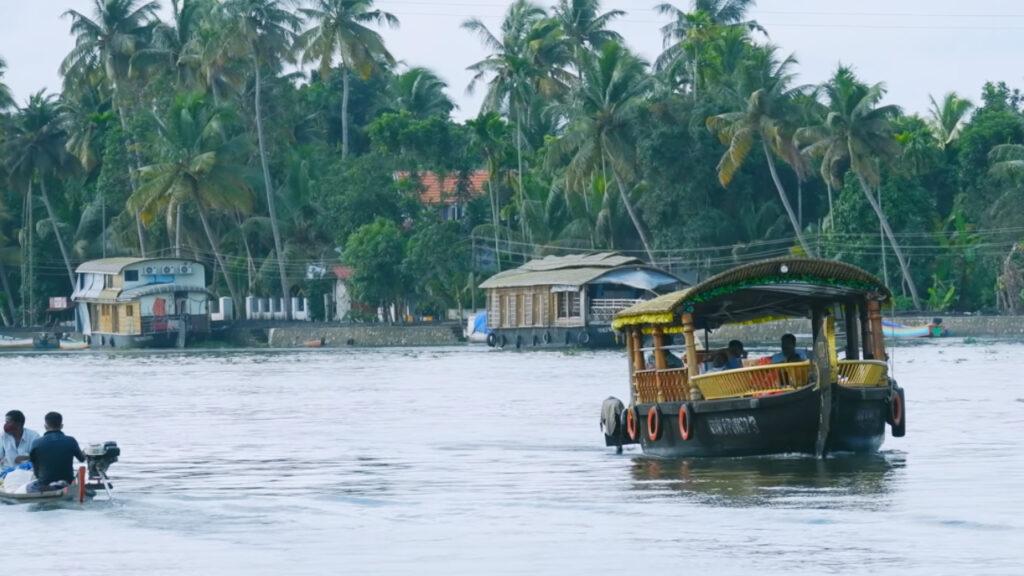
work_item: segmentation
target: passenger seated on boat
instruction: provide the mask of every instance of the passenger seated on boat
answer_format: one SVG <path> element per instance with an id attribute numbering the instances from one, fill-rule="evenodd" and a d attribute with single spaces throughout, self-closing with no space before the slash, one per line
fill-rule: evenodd
<path id="1" fill-rule="evenodd" d="M 728 364 L 729 357 L 727 352 L 723 350 L 718 350 L 713 355 L 711 361 L 705 363 L 704 368 L 704 373 L 709 373 L 718 372 L 729 369 Z"/>
<path id="2" fill-rule="evenodd" d="M 737 369 L 743 367 L 743 361 L 747 356 L 743 343 L 738 340 L 731 340 L 728 345 L 727 352 L 728 357 L 726 367 L 726 369 Z"/>
<path id="3" fill-rule="evenodd" d="M 786 333 L 781 338 L 781 352 L 776 354 L 771 357 L 771 362 L 774 364 L 796 362 L 807 360 L 806 353 L 796 348 L 796 337 L 792 334 Z"/>
<path id="4" fill-rule="evenodd" d="M 36 441 L 30 453 L 30 457 L 36 477 L 36 486 L 44 487 L 60 481 L 70 484 L 74 482 L 73 459 L 85 462 L 85 457 L 74 437 L 64 435 L 63 430 L 62 414 L 55 412 L 48 412 L 44 418 L 46 433 Z"/>
<path id="5" fill-rule="evenodd" d="M 12 410 L 6 413 L 2 441 L 0 445 L 0 468 L 9 468 L 28 460 L 30 452 L 34 443 L 39 437 L 39 433 L 24 427 L 26 418 L 20 410 Z"/>

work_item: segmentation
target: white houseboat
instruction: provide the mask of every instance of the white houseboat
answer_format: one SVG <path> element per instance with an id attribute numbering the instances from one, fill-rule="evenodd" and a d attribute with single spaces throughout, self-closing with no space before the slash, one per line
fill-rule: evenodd
<path id="1" fill-rule="evenodd" d="M 214 296 L 206 289 L 204 266 L 198 262 L 175 258 L 148 258 L 118 257 L 85 262 L 78 267 L 75 290 L 71 298 L 76 306 L 76 327 L 94 347 L 128 348 L 132 347 L 183 346 L 196 336 L 208 334 L 210 328 L 209 299 Z"/>

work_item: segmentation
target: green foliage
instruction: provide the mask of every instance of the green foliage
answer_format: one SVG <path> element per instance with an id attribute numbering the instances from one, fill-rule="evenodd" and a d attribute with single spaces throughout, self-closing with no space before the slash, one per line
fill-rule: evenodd
<path id="1" fill-rule="evenodd" d="M 314 199 L 325 209 L 318 217 L 320 225 L 338 246 L 345 246 L 350 235 L 357 229 L 378 219 L 385 219 L 395 223 L 400 222 L 416 201 L 400 194 L 390 161 L 377 155 L 367 155 L 347 162 L 335 164 L 315 183 Z"/>
<path id="2" fill-rule="evenodd" d="M 402 268 L 406 277 L 415 288 L 415 293 L 423 309 L 439 314 L 449 307 L 461 308 L 471 290 L 476 288 L 469 283 L 471 273 L 470 264 L 471 255 L 466 242 L 461 236 L 458 225 L 452 221 L 425 225 L 415 231 L 409 239 Z"/>
<path id="3" fill-rule="evenodd" d="M 409 277 L 404 273 L 402 264 L 405 256 L 405 241 L 401 231 L 395 223 L 383 218 L 378 218 L 372 222 L 360 227 L 352 233 L 347 242 L 343 255 L 343 261 L 354 269 L 351 284 L 353 296 L 360 301 L 386 307 L 397 303 L 407 294 Z"/>

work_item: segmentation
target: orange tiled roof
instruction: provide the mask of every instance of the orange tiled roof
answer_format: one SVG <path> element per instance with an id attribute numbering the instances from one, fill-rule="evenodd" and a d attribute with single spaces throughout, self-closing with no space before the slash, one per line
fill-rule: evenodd
<path id="1" fill-rule="evenodd" d="M 434 205 L 441 204 L 443 197 L 444 204 L 449 205 L 454 203 L 459 177 L 458 173 L 453 172 L 446 175 L 444 179 L 443 188 L 440 184 L 438 175 L 430 170 L 418 173 L 420 182 L 423 188 L 420 197 L 421 203 Z M 476 170 L 469 173 L 467 180 L 469 197 L 479 197 L 485 193 L 485 186 L 490 175 L 487 170 Z M 410 172 L 395 172 L 396 181 L 410 178 Z"/>

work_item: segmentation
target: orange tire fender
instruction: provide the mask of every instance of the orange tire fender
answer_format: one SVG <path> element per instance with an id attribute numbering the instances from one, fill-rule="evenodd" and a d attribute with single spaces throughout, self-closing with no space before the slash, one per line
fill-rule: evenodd
<path id="1" fill-rule="evenodd" d="M 647 436 L 650 441 L 656 441 L 660 438 L 661 432 L 660 411 L 657 405 L 653 405 L 648 411 L 647 416 Z"/>
<path id="2" fill-rule="evenodd" d="M 694 419 L 693 418 L 692 406 L 688 403 L 683 403 L 680 407 L 678 417 L 678 425 L 680 438 L 684 441 L 688 441 L 692 438 L 693 434 Z"/>

